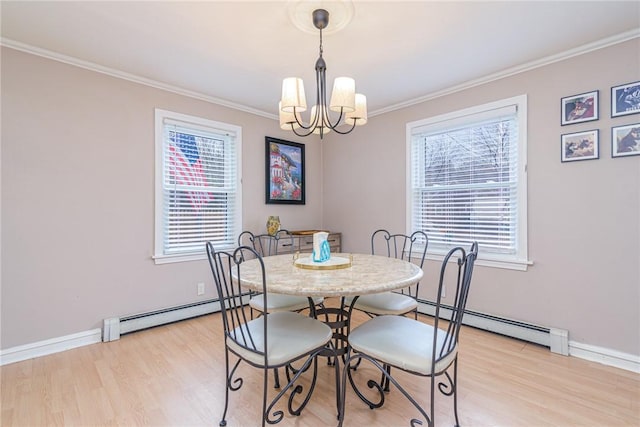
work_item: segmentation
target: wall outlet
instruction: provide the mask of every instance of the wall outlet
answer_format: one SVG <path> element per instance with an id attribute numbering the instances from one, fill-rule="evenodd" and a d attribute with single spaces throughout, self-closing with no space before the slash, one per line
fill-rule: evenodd
<path id="1" fill-rule="evenodd" d="M 199 296 L 204 294 L 205 292 L 205 283 L 201 282 L 197 284 L 197 295 Z"/>

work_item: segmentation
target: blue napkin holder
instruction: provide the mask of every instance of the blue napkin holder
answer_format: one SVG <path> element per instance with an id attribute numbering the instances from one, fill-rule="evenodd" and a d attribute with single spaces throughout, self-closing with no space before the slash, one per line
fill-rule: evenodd
<path id="1" fill-rule="evenodd" d="M 314 249 L 312 252 L 312 260 L 315 262 L 324 262 L 329 260 L 330 258 L 330 246 L 328 241 L 326 240 L 325 240 L 321 242 L 320 247 L 320 251 L 319 255 Z"/>

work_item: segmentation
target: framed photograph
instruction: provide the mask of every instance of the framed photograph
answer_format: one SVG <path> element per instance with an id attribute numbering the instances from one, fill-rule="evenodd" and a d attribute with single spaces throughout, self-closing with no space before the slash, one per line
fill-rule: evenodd
<path id="1" fill-rule="evenodd" d="M 584 160 L 595 159 L 599 158 L 599 130 L 588 130 L 590 131 L 579 132 L 561 135 L 561 161 L 566 162 Z"/>
<path id="2" fill-rule="evenodd" d="M 634 82 L 612 87 L 611 92 L 611 117 L 614 117 L 626 115 L 640 113 L 640 81 Z"/>
<path id="3" fill-rule="evenodd" d="M 612 145 L 612 157 L 618 157 L 640 155 L 640 123 L 633 124 L 615 127 L 612 127 L 612 139 L 611 137 Z"/>
<path id="4" fill-rule="evenodd" d="M 287 141 L 270 137 L 265 137 L 266 158 L 266 204 L 305 204 L 305 145 Z"/>
<path id="5" fill-rule="evenodd" d="M 598 100 L 599 90 L 594 91 L 562 98 L 561 101 L 561 113 L 562 111 L 561 125 L 565 125 L 590 121 L 598 120 L 598 110 L 599 112 Z"/>

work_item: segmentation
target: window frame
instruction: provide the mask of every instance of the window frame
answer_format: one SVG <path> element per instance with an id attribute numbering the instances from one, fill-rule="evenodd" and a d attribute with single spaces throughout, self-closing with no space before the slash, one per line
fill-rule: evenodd
<path id="1" fill-rule="evenodd" d="M 235 208 L 233 214 L 233 232 L 236 236 L 241 231 L 242 223 L 242 128 L 239 126 L 166 110 L 155 108 L 155 190 L 154 213 L 154 254 L 152 258 L 156 264 L 161 264 L 201 260 L 207 259 L 204 243 L 201 250 L 178 254 L 164 254 L 164 218 L 163 214 L 164 204 L 164 128 L 165 120 L 180 122 L 185 127 L 193 126 L 194 130 L 205 129 L 213 133 L 227 133 L 234 136 L 234 145 L 236 160 L 236 170 L 235 185 L 236 193 Z M 218 248 L 222 250 L 229 249 L 234 246 Z"/>
<path id="2" fill-rule="evenodd" d="M 518 134 L 517 144 L 518 150 L 517 173 L 517 209 L 516 254 L 487 253 L 482 251 L 482 245 L 479 249 L 477 264 L 485 266 L 524 271 L 533 263 L 528 259 L 528 249 L 527 186 L 527 95 L 525 94 L 455 111 L 407 123 L 406 128 L 406 230 L 407 235 L 415 231 L 413 223 L 412 152 L 412 135 L 417 128 L 436 125 L 448 121 L 460 121 L 467 117 L 471 123 L 477 117 L 489 111 L 516 105 L 517 112 Z M 427 253 L 427 259 L 431 260 L 442 261 L 447 250 L 439 247 L 435 248 L 429 247 Z"/>

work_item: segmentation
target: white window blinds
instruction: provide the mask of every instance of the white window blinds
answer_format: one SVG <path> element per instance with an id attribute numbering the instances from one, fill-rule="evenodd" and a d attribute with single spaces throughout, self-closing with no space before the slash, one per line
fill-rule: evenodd
<path id="1" fill-rule="evenodd" d="M 156 257 L 183 255 L 205 254 L 205 242 L 210 241 L 217 247 L 226 248 L 234 246 L 239 231 L 239 162 L 238 133 L 217 123 L 195 118 L 188 120 L 188 116 L 174 114 L 175 118 L 168 114 L 161 114 L 160 120 L 161 134 L 160 142 L 161 166 L 160 184 L 157 188 L 161 202 L 156 213 Z"/>
<path id="2" fill-rule="evenodd" d="M 524 173 L 520 156 L 527 154 L 521 152 L 519 121 L 517 104 L 499 105 L 492 104 L 485 108 L 478 108 L 425 121 L 411 127 L 408 135 L 410 146 L 410 210 L 411 231 L 424 230 L 429 237 L 429 250 L 443 250 L 458 245 L 468 246 L 474 241 L 478 241 L 481 253 L 514 258 L 527 257 L 522 252 L 521 232 L 523 218 L 521 214 Z"/>

